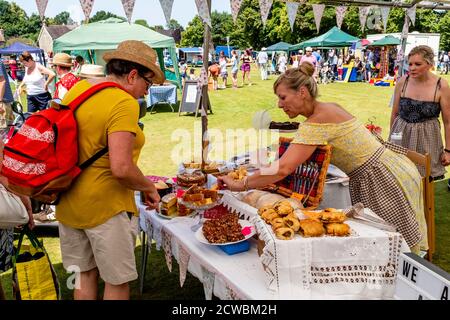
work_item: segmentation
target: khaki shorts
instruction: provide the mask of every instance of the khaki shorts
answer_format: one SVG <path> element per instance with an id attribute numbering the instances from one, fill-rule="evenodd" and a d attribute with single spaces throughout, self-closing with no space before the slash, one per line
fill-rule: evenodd
<path id="1" fill-rule="evenodd" d="M 130 218 L 127 212 L 121 212 L 104 223 L 96 227 L 88 229 L 76 229 L 66 226 L 61 223 L 59 225 L 60 244 L 64 269 L 73 271 L 75 269 L 85 272 L 93 269 L 97 267 L 101 278 L 106 282 L 113 285 L 120 285 L 134 280 L 138 277 L 134 252 L 136 237 L 138 233 L 138 218 L 134 216 Z"/>

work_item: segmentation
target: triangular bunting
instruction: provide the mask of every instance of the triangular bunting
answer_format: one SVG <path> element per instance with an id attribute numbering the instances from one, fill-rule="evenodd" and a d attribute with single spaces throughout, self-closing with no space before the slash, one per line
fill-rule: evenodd
<path id="1" fill-rule="evenodd" d="M 261 15 L 262 20 L 264 27 L 266 24 L 266 23 L 270 10 L 272 6 L 273 0 L 259 0 L 259 3 Z"/>
<path id="2" fill-rule="evenodd" d="M 175 0 L 159 0 L 165 17 L 167 23 L 169 24 L 170 22 L 173 5 L 173 1 Z"/>
<path id="3" fill-rule="evenodd" d="M 38 10 L 41 20 L 43 20 L 45 15 L 46 8 L 48 3 L 48 0 L 36 0 L 36 2 Z"/>
<path id="4" fill-rule="evenodd" d="M 386 32 L 387 24 L 389 16 L 390 11 L 390 7 L 385 6 L 381 6 L 380 8 L 383 24 L 384 28 L 384 32 Z"/>
<path id="5" fill-rule="evenodd" d="M 215 274 L 206 269 L 203 265 L 201 267 L 203 276 L 202 279 L 203 287 L 204 285 L 205 300 L 212 300 L 212 296 L 214 285 L 215 278 Z"/>
<path id="6" fill-rule="evenodd" d="M 337 26 L 340 30 L 341 29 L 342 23 L 344 19 L 347 8 L 347 6 L 337 6 L 336 9 L 336 18 Z"/>
<path id="7" fill-rule="evenodd" d="M 94 2 L 94 0 L 80 0 L 80 2 L 83 12 L 85 16 L 85 19 L 88 20 L 92 11 L 93 6 Z"/>
<path id="8" fill-rule="evenodd" d="M 415 5 L 412 7 L 407 9 L 406 12 L 411 21 L 413 25 L 415 25 L 416 15 L 416 5 Z"/>
<path id="9" fill-rule="evenodd" d="M 369 15 L 370 7 L 365 6 L 367 7 L 359 7 L 359 17 L 360 23 L 362 27 L 362 31 L 366 30 L 365 29 L 368 13 Z"/>
<path id="10" fill-rule="evenodd" d="M 313 9 L 314 17 L 316 25 L 317 30 L 318 34 L 320 30 L 320 25 L 323 14 L 325 7 L 325 5 L 323 4 L 314 4 L 312 5 Z"/>
<path id="11" fill-rule="evenodd" d="M 170 272 L 172 272 L 172 254 L 171 239 L 171 235 L 168 233 L 162 230 L 162 235 L 163 247 L 165 254 L 165 258 L 167 266 Z"/>
<path id="12" fill-rule="evenodd" d="M 237 18 L 241 5 L 243 1 L 244 0 L 230 0 L 231 11 L 234 23 L 236 23 Z"/>
<path id="13" fill-rule="evenodd" d="M 131 20 L 136 0 L 121 0 L 123 5 L 124 10 L 129 23 L 131 23 Z"/>
<path id="14" fill-rule="evenodd" d="M 200 17 L 203 21 L 205 23 L 211 28 L 212 28 L 210 13 L 207 1 L 205 0 L 195 0 L 196 5 L 198 10 L 198 13 Z"/>
<path id="15" fill-rule="evenodd" d="M 297 2 L 287 2 L 286 5 L 287 12 L 290 25 L 291 29 L 291 31 L 293 31 L 297 13 L 299 5 L 299 3 Z"/>
<path id="16" fill-rule="evenodd" d="M 179 244 L 179 269 L 180 283 L 180 287 L 183 287 L 186 277 L 188 264 L 189 262 L 190 256 L 189 252 L 184 249 L 182 245 Z"/>

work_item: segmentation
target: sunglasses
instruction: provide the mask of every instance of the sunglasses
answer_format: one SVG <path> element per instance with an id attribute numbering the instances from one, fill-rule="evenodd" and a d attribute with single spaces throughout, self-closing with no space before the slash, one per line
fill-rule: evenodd
<path id="1" fill-rule="evenodd" d="M 138 73 L 139 76 L 145 81 L 147 85 L 147 89 L 148 89 L 152 86 L 153 82 L 153 80 L 152 79 L 147 77 L 142 74 Z"/>

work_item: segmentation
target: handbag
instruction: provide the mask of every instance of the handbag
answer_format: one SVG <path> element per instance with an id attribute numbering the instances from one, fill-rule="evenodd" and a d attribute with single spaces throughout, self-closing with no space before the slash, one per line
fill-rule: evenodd
<path id="1" fill-rule="evenodd" d="M 13 271 L 12 275 L 13 289 L 13 294 L 17 300 L 58 300 L 61 296 L 58 278 L 46 251 L 43 245 L 26 225 L 21 232 L 19 238 L 18 248 L 13 259 Z M 23 241 L 25 234 L 30 241 L 31 245 L 23 245 Z"/>
<path id="2" fill-rule="evenodd" d="M 27 224 L 29 220 L 29 216 L 27 211 L 24 205 L 19 197 L 12 193 L 7 190 L 4 186 L 0 184 L 0 229 L 7 229 L 15 227 L 21 225 Z"/>

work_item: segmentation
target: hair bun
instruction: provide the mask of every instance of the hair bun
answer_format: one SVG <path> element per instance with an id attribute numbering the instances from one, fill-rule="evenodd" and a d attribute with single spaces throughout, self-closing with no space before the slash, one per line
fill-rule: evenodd
<path id="1" fill-rule="evenodd" d="M 314 65 L 310 63 L 305 61 L 299 67 L 299 71 L 310 77 L 311 77 L 314 75 L 315 69 Z"/>

